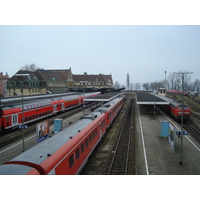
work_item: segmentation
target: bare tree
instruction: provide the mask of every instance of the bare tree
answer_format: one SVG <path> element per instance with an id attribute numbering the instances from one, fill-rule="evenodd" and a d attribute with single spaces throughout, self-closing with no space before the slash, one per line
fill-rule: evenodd
<path id="1" fill-rule="evenodd" d="M 175 89 L 174 88 L 175 80 L 175 74 L 173 73 L 169 73 L 168 78 L 168 82 L 167 80 L 168 84 L 168 88 L 171 90 Z"/>
<path id="2" fill-rule="evenodd" d="M 134 86 L 134 84 L 132 83 L 130 83 L 130 90 L 133 90 Z"/>
<path id="3" fill-rule="evenodd" d="M 143 85 L 143 89 L 147 91 L 150 89 L 150 84 L 148 83 L 144 83 Z"/>
<path id="4" fill-rule="evenodd" d="M 199 79 L 195 79 L 194 83 L 193 84 L 193 91 L 197 91 L 195 92 L 199 93 L 200 85 L 200 80 Z"/>
<path id="5" fill-rule="evenodd" d="M 29 65 L 27 64 L 19 69 L 22 69 L 20 70 L 31 71 L 36 71 L 36 70 L 40 68 L 38 67 L 37 67 L 34 63 Z"/>
<path id="6" fill-rule="evenodd" d="M 140 83 L 136 83 L 135 85 L 135 89 L 138 90 L 140 90 L 141 86 L 141 84 Z"/>
<path id="7" fill-rule="evenodd" d="M 120 84 L 117 80 L 114 85 L 114 88 L 119 89 L 120 88 Z"/>

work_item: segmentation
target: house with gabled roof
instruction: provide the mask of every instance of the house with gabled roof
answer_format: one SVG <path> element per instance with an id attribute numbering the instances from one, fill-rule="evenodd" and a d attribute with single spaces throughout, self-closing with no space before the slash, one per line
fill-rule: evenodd
<path id="1" fill-rule="evenodd" d="M 67 69 L 58 69 L 50 70 L 38 69 L 34 72 L 30 71 L 19 70 L 14 76 L 9 79 L 7 87 L 9 91 L 10 96 L 15 95 L 29 95 L 34 95 L 52 93 L 57 93 L 68 92 L 72 88 L 96 88 L 113 87 L 112 75 L 106 75 L 102 74 L 96 75 L 88 75 L 86 72 L 82 75 L 75 75 L 71 73 L 71 68 Z M 22 76 L 25 74 L 27 76 Z M 20 78 L 20 74 L 22 75 Z"/>
<path id="2" fill-rule="evenodd" d="M 82 74 L 84 75 L 73 75 L 74 85 L 75 88 L 79 87 L 96 88 L 113 87 L 112 75 L 106 75 L 102 74 L 94 75 L 89 75 L 86 73 Z"/>

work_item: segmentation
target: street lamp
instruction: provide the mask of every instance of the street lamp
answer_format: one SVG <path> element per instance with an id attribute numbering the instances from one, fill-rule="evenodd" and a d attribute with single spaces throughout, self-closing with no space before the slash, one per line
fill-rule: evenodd
<path id="1" fill-rule="evenodd" d="M 24 81 L 21 82 L 23 82 L 22 89 L 22 137 L 23 149 L 23 153 L 25 151 L 24 136 L 24 113 L 23 98 L 23 91 Z M 16 74 L 13 76 L 20 77 L 27 77 L 31 75 L 29 74 Z"/>
<path id="2" fill-rule="evenodd" d="M 182 98 L 182 108 L 181 123 L 181 135 L 180 133 L 181 141 L 181 147 L 180 156 L 180 160 L 179 165 L 182 165 L 183 164 L 182 159 L 182 155 L 183 141 L 183 113 L 184 109 L 183 104 L 183 97 L 184 83 L 184 75 L 187 74 L 194 74 L 191 72 L 174 72 L 174 74 L 181 74 L 182 76 L 182 96 L 181 94 Z"/>

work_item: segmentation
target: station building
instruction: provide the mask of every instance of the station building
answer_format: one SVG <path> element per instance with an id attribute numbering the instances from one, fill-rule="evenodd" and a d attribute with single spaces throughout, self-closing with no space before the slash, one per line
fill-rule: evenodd
<path id="1" fill-rule="evenodd" d="M 60 69 L 50 70 L 38 69 L 35 71 L 30 71 L 20 70 L 13 76 L 8 80 L 7 86 L 8 96 L 21 95 L 36 95 L 52 93 L 57 93 L 68 92 L 70 88 L 94 88 L 113 87 L 112 75 L 106 75 L 102 74 L 96 75 L 88 75 L 86 72 L 82 75 L 76 75 L 71 73 L 71 68 L 67 69 Z"/>

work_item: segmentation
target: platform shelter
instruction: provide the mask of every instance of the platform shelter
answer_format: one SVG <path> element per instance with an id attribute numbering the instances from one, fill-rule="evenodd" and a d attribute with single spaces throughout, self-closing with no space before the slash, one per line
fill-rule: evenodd
<path id="1" fill-rule="evenodd" d="M 137 92 L 137 104 L 144 105 L 170 105 L 168 104 L 170 103 L 165 100 L 161 98 L 158 97 L 160 96 L 152 93 L 146 92 Z"/>

